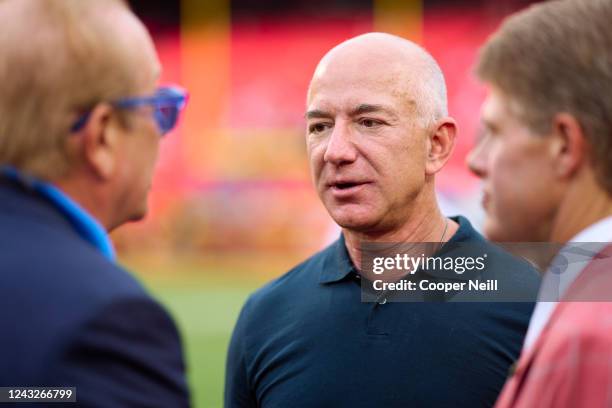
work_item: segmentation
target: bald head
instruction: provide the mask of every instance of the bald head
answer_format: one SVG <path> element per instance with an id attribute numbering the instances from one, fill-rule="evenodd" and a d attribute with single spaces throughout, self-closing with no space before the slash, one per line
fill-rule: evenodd
<path id="1" fill-rule="evenodd" d="M 3 28 L 0 37 L 0 82 L 4 85 L 0 96 L 0 164 L 10 164 L 40 177 L 49 178 L 63 173 L 69 161 L 65 154 L 64 147 L 72 123 L 81 112 L 102 101 L 133 95 L 159 75 L 159 66 L 153 44 L 145 28 L 121 0 L 2 0 L 0 4 L 0 24 Z"/>
<path id="2" fill-rule="evenodd" d="M 320 61 L 315 71 L 309 88 L 308 97 L 309 103 L 315 91 L 330 85 L 330 81 L 351 81 L 356 85 L 375 82 L 377 86 L 384 88 L 403 99 L 405 103 L 411 105 L 423 123 L 427 124 L 447 115 L 447 98 L 444 77 L 438 65 L 431 55 L 420 46 L 406 39 L 385 33 L 368 33 L 349 39 L 330 50 Z"/>
<path id="3" fill-rule="evenodd" d="M 412 42 L 388 34 L 372 33 L 351 39 L 335 47 L 325 55 L 317 67 L 308 91 L 306 138 L 311 171 L 319 196 L 334 220 L 347 231 L 378 235 L 401 230 L 407 224 L 407 217 L 417 219 L 433 219 L 437 213 L 434 183 L 436 174 L 443 168 L 453 149 L 456 131 L 455 121 L 447 115 L 444 79 L 437 64 L 427 52 Z"/>

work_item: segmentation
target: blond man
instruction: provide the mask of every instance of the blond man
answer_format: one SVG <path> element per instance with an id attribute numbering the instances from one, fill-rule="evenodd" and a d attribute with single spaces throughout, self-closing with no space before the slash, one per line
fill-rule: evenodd
<path id="1" fill-rule="evenodd" d="M 186 95 L 178 88 L 155 88 L 161 68 L 148 32 L 122 1 L 113 0 L 5 0 L 0 2 L 0 55 L 0 201 L 0 323 L 4 329 L 0 341 L 0 385 L 15 387 L 16 400 L 35 402 L 74 400 L 87 407 L 183 407 L 189 405 L 182 352 L 177 330 L 171 318 L 132 276 L 115 264 L 114 251 L 106 232 L 145 215 L 147 197 L 161 136 L 173 127 Z M 22 387 L 51 387 L 52 393 L 16 393 Z"/>

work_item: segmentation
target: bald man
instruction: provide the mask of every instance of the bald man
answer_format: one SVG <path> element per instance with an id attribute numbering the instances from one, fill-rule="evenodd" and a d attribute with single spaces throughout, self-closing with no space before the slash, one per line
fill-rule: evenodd
<path id="1" fill-rule="evenodd" d="M 538 281 L 535 271 L 486 242 L 463 217 L 443 217 L 436 202 L 434 180 L 452 153 L 456 130 L 455 121 L 447 115 L 445 81 L 434 59 L 420 47 L 404 39 L 376 32 L 350 39 L 328 52 L 320 62 L 311 81 L 307 101 L 307 146 L 314 185 L 329 214 L 343 230 L 339 240 L 250 296 L 245 304 L 236 325 L 228 353 L 225 395 L 225 407 L 487 407 L 493 404 L 505 380 L 508 369 L 518 355 L 534 303 L 454 302 L 464 294 L 456 293 L 435 302 L 399 303 L 389 291 L 377 296 L 378 302 L 363 303 L 360 282 L 371 282 L 376 276 L 363 263 L 363 243 L 407 243 L 434 242 L 438 252 L 446 251 L 453 260 L 462 252 L 447 248 L 470 243 L 498 267 L 482 271 L 481 279 L 499 279 L 509 288 L 520 288 L 535 299 Z"/>
<path id="2" fill-rule="evenodd" d="M 189 404 L 180 339 L 172 319 L 131 275 L 116 265 L 113 248 L 106 232 L 145 215 L 147 194 L 162 135 L 171 130 L 185 101 L 185 94 L 177 87 L 156 88 L 161 68 L 151 39 L 144 26 L 121 0 L 5 0 L 0 2 L 0 84 L 0 263 L 0 322 L 3 334 L 0 338 L 0 386 L 23 387 L 72 387 L 69 397 L 85 407 L 185 407 Z M 22 402 L 50 402 L 43 393 L 19 394 L 16 387 L 12 393 Z M 46 393 L 59 400 L 68 398 L 67 391 Z M 0 393 L 0 403 L 8 396 Z"/>

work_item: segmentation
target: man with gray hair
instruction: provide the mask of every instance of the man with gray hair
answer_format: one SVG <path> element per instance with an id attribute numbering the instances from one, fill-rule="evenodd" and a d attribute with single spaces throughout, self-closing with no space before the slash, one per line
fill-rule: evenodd
<path id="1" fill-rule="evenodd" d="M 177 87 L 155 88 L 161 70 L 154 46 L 145 27 L 121 0 L 4 0 L 0 2 L 0 84 L 0 272 L 0 321 L 3 333 L 0 339 L 0 386 L 12 388 L 7 395 L 4 389 L 0 401 L 45 403 L 67 400 L 89 407 L 186 407 L 189 401 L 179 334 L 170 316 L 133 277 L 116 264 L 113 248 L 107 232 L 129 221 L 140 219 L 146 214 L 146 202 L 161 136 L 173 128 L 187 96 Z M 44 389 L 23 391 L 25 387 L 51 387 Z"/>
<path id="2" fill-rule="evenodd" d="M 482 48 L 477 65 L 477 74 L 490 90 L 481 111 L 484 132 L 469 157 L 468 165 L 483 181 L 486 235 L 495 240 L 549 243 L 553 248 L 545 262 L 548 269 L 544 275 L 540 297 L 531 320 L 520 359 L 497 404 L 499 408 L 520 407 L 609 407 L 612 403 L 612 229 L 612 32 L 612 0 L 590 0 L 586 1 L 551 1 L 538 4 L 509 17 Z"/>
<path id="3" fill-rule="evenodd" d="M 308 90 L 306 141 L 314 184 L 320 198 L 333 220 L 343 229 L 338 241 L 251 295 L 244 306 L 234 331 L 227 358 L 225 401 L 226 408 L 249 407 L 491 407 L 520 348 L 533 303 L 453 302 L 462 296 L 458 292 L 436 302 L 398 303 L 392 294 L 384 292 L 373 302 L 362 302 L 361 283 L 376 279 L 364 261 L 363 243 L 433 243 L 437 254 L 459 244 L 475 244 L 496 267 L 483 270 L 481 279 L 503 279 L 508 287 L 521 287 L 534 298 L 538 282 L 536 272 L 486 242 L 464 217 L 444 217 L 437 206 L 434 175 L 443 168 L 454 147 L 456 122 L 448 116 L 443 75 L 433 58 L 417 44 L 389 34 L 369 33 L 349 40 L 328 51 L 317 67 Z"/>

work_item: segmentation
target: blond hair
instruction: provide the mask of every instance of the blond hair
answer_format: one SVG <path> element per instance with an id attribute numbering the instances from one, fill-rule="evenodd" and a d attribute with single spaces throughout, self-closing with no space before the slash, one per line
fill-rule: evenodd
<path id="1" fill-rule="evenodd" d="M 121 34 L 112 28 L 112 22 L 102 17 L 105 11 L 118 7 L 129 10 L 123 0 L 4 0 L 0 5 L 0 24 L 3 28 L 0 37 L 0 81 L 2 88 L 0 95 L 0 165 L 12 165 L 30 174 L 47 179 L 61 177 L 71 165 L 66 146 L 71 127 L 78 115 L 101 101 L 114 99 L 134 93 L 134 78 L 137 74 L 125 64 L 128 52 L 115 44 Z"/>
<path id="2" fill-rule="evenodd" d="M 476 71 L 479 78 L 499 88 L 520 107 L 516 113 L 535 133 L 546 134 L 551 130 L 552 119 L 557 112 L 571 113 L 580 123 L 592 147 L 592 159 L 598 181 L 608 192 L 612 192 L 612 34 L 610 26 L 612 19 L 612 0 L 561 0 L 537 4 L 508 18 L 501 27 L 487 42 L 481 50 Z"/>

